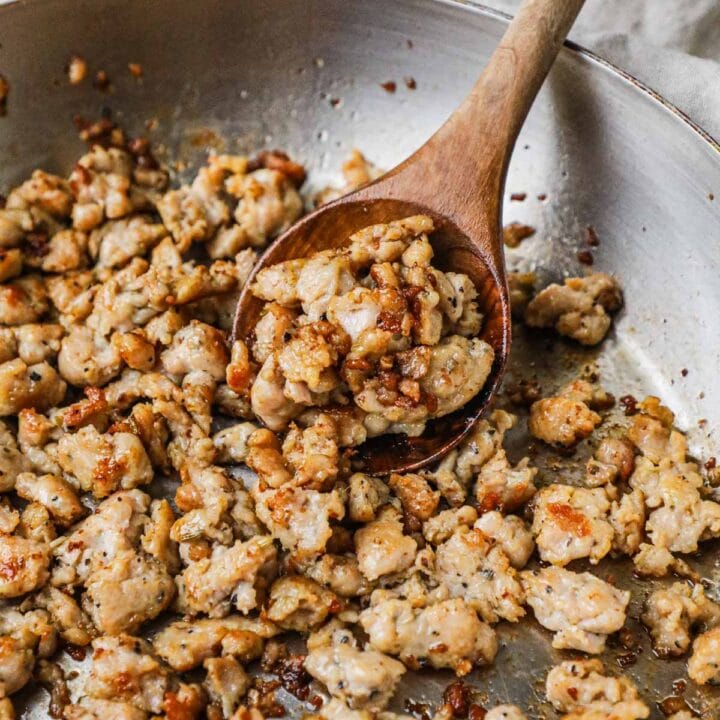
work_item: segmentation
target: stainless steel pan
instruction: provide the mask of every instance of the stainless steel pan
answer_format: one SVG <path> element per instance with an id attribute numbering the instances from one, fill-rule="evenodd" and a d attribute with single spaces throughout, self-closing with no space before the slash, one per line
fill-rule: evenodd
<path id="1" fill-rule="evenodd" d="M 308 1 L 134 0 L 32 0 L 0 8 L 0 70 L 12 84 L 7 117 L 0 120 L 0 192 L 35 167 L 65 172 L 82 149 L 70 120 L 77 113 L 93 118 L 108 106 L 129 130 L 146 134 L 145 121 L 158 120 L 150 136 L 165 145 L 169 157 L 182 156 L 192 166 L 211 146 L 229 151 L 281 146 L 307 163 L 316 186 L 332 178 L 349 148 L 359 147 L 376 163 L 389 168 L 424 141 L 462 98 L 501 35 L 507 18 L 474 4 L 437 0 L 312 0 Z M 690 431 L 693 449 L 699 457 L 710 455 L 720 424 L 720 162 L 717 144 L 673 107 L 628 76 L 581 49 L 570 46 L 560 56 L 520 138 L 510 170 L 507 193 L 526 193 L 525 201 L 507 201 L 505 218 L 537 226 L 538 235 L 507 255 L 511 267 L 535 268 L 544 279 L 582 270 L 575 253 L 584 247 L 585 226 L 595 228 L 601 245 L 593 251 L 596 267 L 619 275 L 627 305 L 597 360 L 603 384 L 617 394 L 657 393 L 677 412 L 679 424 Z M 564 656 L 550 649 L 549 634 L 531 622 L 501 629 L 503 646 L 494 667 L 474 674 L 471 681 L 488 695 L 488 702 L 511 701 L 530 708 L 530 717 L 555 717 L 542 702 L 542 685 L 548 666 Z M 514 372 L 536 376 L 550 390 L 595 357 L 561 342 L 524 336 L 521 329 L 514 347 Z M 672 693 L 672 681 L 685 675 L 684 663 L 656 660 L 638 623 L 630 622 L 643 641 L 636 663 L 627 669 L 652 704 Z M 70 88 L 62 70 L 73 52 L 109 73 L 115 91 L 106 96 L 87 84 Z M 424 673 L 405 683 L 399 698 L 435 701 L 450 678 L 442 673 Z M 634 591 L 632 614 L 635 619 L 650 585 L 636 582 L 623 563 L 609 563 L 599 569 Z M 684 697 L 707 718 L 720 718 L 717 692 L 689 687 Z M 720 578 L 715 544 L 697 560 L 715 596 Z M 539 455 L 545 480 L 570 477 L 569 460 Z M 45 717 L 46 700 L 39 691 L 29 696 L 32 717 Z M 127 62 L 141 62 L 145 76 L 140 83 L 127 72 Z M 618 646 L 608 653 L 608 662 L 628 651 Z M 398 84 L 394 94 L 379 86 L 389 80 Z M 414 78 L 416 89 L 407 88 L 405 78 Z"/>

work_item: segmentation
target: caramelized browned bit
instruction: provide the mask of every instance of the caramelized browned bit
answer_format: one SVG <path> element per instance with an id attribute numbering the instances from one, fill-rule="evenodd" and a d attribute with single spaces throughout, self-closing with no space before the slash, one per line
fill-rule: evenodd
<path id="1" fill-rule="evenodd" d="M 534 227 L 520 223 L 515 222 L 509 224 L 503 228 L 503 241 L 506 246 L 512 248 L 518 247 L 524 239 L 528 238 L 534 235 L 536 231 Z"/>
<path id="2" fill-rule="evenodd" d="M 634 396 L 628 394 L 620 397 L 619 402 L 623 409 L 626 416 L 631 416 L 637 414 L 638 410 L 637 406 L 638 402 Z"/>
<path id="3" fill-rule="evenodd" d="M 10 91 L 10 87 L 9 83 L 5 77 L 0 73 L 0 117 L 4 116 L 7 111 L 7 104 Z"/>
<path id="4" fill-rule="evenodd" d="M 598 236 L 596 232 L 592 226 L 587 226 L 585 231 L 586 239 L 586 244 L 591 247 L 596 247 L 600 245 L 600 241 Z"/>
<path id="5" fill-rule="evenodd" d="M 110 88 L 111 82 L 107 72 L 104 70 L 98 70 L 95 75 L 93 85 L 96 89 L 102 92 L 107 92 Z"/>
<path id="6" fill-rule="evenodd" d="M 303 663 L 305 659 L 305 655 L 289 655 L 288 657 L 279 659 L 275 664 L 272 671 L 278 678 L 283 688 L 296 697 L 301 700 L 307 700 L 310 690 L 310 684 L 313 680 L 310 676 L 304 669 Z"/>
<path id="7" fill-rule="evenodd" d="M 469 708 L 471 703 L 472 689 L 459 679 L 446 687 L 443 693 L 443 699 L 445 703 L 449 704 L 452 709 L 453 717 L 458 718 L 466 718 L 468 714 Z"/>
<path id="8" fill-rule="evenodd" d="M 411 90 L 415 90 L 417 87 L 417 83 L 416 81 L 413 77 L 409 76 L 404 78 L 405 86 L 406 84 L 407 89 Z"/>
<path id="9" fill-rule="evenodd" d="M 690 707 L 684 698 L 676 695 L 672 695 L 662 700 L 658 705 L 659 709 L 666 717 L 682 711 L 691 711 Z"/>
<path id="10" fill-rule="evenodd" d="M 511 193 L 510 198 L 511 201 L 521 202 L 525 200 L 527 196 L 527 193 L 522 192 L 518 192 L 516 193 Z"/>
<path id="11" fill-rule="evenodd" d="M 262 151 L 252 160 L 248 164 L 248 170 L 252 171 L 261 167 L 264 168 L 278 171 L 285 175 L 295 187 L 300 187 L 304 182 L 306 178 L 306 172 L 304 167 L 300 164 L 291 160 L 289 156 L 284 152 L 280 150 L 272 150 L 270 151 Z"/>
<path id="12" fill-rule="evenodd" d="M 134 62 L 129 62 L 128 65 L 128 69 L 130 73 L 134 78 L 138 79 L 143 76 L 143 68 L 141 64 Z"/>
<path id="13" fill-rule="evenodd" d="M 580 250 L 577 254 L 578 261 L 583 264 L 587 266 L 592 266 L 594 262 L 594 258 L 592 254 L 589 250 Z"/>
<path id="14" fill-rule="evenodd" d="M 717 465 L 717 460 L 715 456 L 711 456 L 704 464 L 705 469 L 709 471 L 715 469 Z"/>
<path id="15" fill-rule="evenodd" d="M 617 657 L 617 662 L 619 667 L 623 668 L 629 667 L 637 663 L 638 659 L 636 653 L 632 652 L 627 653 Z"/>
<path id="16" fill-rule="evenodd" d="M 481 706 L 476 704 L 471 704 L 468 713 L 468 720 L 484 720 L 487 715 L 487 710 Z"/>
<path id="17" fill-rule="evenodd" d="M 406 699 L 403 705 L 403 709 L 419 720 L 430 720 L 432 714 L 430 706 L 426 703 L 424 703 L 410 699 Z"/>
<path id="18" fill-rule="evenodd" d="M 391 94 L 395 93 L 397 87 L 396 82 L 392 81 L 387 81 L 380 84 L 380 87 L 386 91 Z"/>

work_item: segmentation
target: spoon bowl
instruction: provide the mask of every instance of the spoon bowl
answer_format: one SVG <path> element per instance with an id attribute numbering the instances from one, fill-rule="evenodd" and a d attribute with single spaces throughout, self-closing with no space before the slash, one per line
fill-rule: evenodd
<path id="1" fill-rule="evenodd" d="M 239 298 L 232 339 L 250 340 L 264 304 L 249 289 L 260 269 L 285 261 L 344 246 L 349 236 L 362 228 L 418 214 L 430 215 L 436 228 L 431 238 L 437 268 L 467 274 L 475 285 L 484 322 L 480 337 L 493 347 L 495 357 L 491 372 L 482 390 L 460 410 L 428 423 L 424 433 L 415 439 L 402 435 L 381 435 L 361 445 L 356 452 L 357 467 L 374 474 L 415 471 L 443 457 L 469 433 L 499 389 L 511 345 L 511 316 L 504 262 L 501 223 L 505 176 L 515 141 L 530 107 L 585 0 L 525 0 L 469 95 L 445 123 L 415 154 L 375 181 L 308 214 L 277 239 L 261 257 Z"/>
<path id="2" fill-rule="evenodd" d="M 233 336 L 244 339 L 250 337 L 265 305 L 264 301 L 254 296 L 249 289 L 259 269 L 282 261 L 304 257 L 314 252 L 344 247 L 349 235 L 369 225 L 418 214 L 432 216 L 436 229 L 430 238 L 434 252 L 433 265 L 444 271 L 451 270 L 469 275 L 478 291 L 478 305 L 484 316 L 480 337 L 493 347 L 495 357 L 491 372 L 483 388 L 466 406 L 451 414 L 429 422 L 423 435 L 412 438 L 403 434 L 385 435 L 370 439 L 357 449 L 357 453 L 353 459 L 358 469 L 374 474 L 412 471 L 440 458 L 464 438 L 484 411 L 500 384 L 508 357 L 511 339 L 510 307 L 505 277 L 494 272 L 492 264 L 482 257 L 475 241 L 447 218 L 426 207 L 412 202 L 389 199 L 361 199 L 362 191 L 349 198 L 341 198 L 304 217 L 266 250 L 245 285 L 239 300 Z"/>

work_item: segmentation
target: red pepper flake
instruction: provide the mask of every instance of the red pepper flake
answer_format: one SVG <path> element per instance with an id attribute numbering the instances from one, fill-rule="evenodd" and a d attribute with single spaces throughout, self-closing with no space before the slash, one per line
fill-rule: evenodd
<path id="1" fill-rule="evenodd" d="M 336 97 L 331 97 L 329 100 L 330 105 L 333 107 L 337 107 L 341 104 L 341 99 Z"/>
<path id="2" fill-rule="evenodd" d="M 629 394 L 621 397 L 618 401 L 623 408 L 626 416 L 631 416 L 637 414 L 638 411 L 637 406 L 637 401 L 635 397 Z"/>
<path id="3" fill-rule="evenodd" d="M 596 232 L 592 226 L 586 226 L 586 243 L 591 247 L 596 247 L 600 245 L 600 240 Z"/>
<path id="4" fill-rule="evenodd" d="M 409 76 L 404 78 L 405 86 L 406 84 L 407 89 L 411 90 L 415 90 L 417 87 L 417 83 L 416 81 L 413 77 Z"/>
<path id="5" fill-rule="evenodd" d="M 130 73 L 134 78 L 138 79 L 142 78 L 143 74 L 143 68 L 141 64 L 132 62 L 128 64 L 128 69 Z"/>
<path id="6" fill-rule="evenodd" d="M 68 644 L 65 648 L 66 651 L 71 658 L 79 662 L 85 659 L 86 655 L 86 648 L 78 645 Z"/>
<path id="7" fill-rule="evenodd" d="M 588 250 L 582 250 L 577 253 L 577 258 L 579 262 L 587 266 L 592 266 L 594 262 L 593 254 Z"/>
<path id="8" fill-rule="evenodd" d="M 687 376 L 689 371 L 688 370 L 687 368 L 683 368 L 681 371 L 682 378 Z"/>
<path id="9" fill-rule="evenodd" d="M 712 456 L 705 462 L 704 467 L 709 471 L 715 469 L 717 465 L 717 460 L 715 456 Z"/>
<path id="10" fill-rule="evenodd" d="M 393 94 L 396 92 L 397 86 L 396 82 L 392 81 L 387 81 L 380 84 L 380 87 L 384 89 L 387 93 Z"/>
<path id="11" fill-rule="evenodd" d="M 547 195 L 545 193 L 541 193 L 537 195 L 537 199 L 542 202 L 543 202 L 547 199 Z"/>
<path id="12" fill-rule="evenodd" d="M 527 196 L 527 193 L 521 192 L 519 193 L 512 193 L 510 196 L 510 200 L 513 201 L 521 202 L 525 200 Z"/>

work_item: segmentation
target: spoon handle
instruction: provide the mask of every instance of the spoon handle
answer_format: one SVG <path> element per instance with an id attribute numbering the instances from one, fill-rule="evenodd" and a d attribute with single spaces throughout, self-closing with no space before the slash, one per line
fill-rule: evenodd
<path id="1" fill-rule="evenodd" d="M 498 249 L 487 246 L 497 235 L 505 175 L 514 144 L 530 107 L 585 0 L 525 0 L 507 29 L 502 39 L 470 93 L 440 129 L 414 154 L 373 184 L 360 191 L 360 196 L 408 198 L 424 204 L 462 226 L 480 233 L 474 236 L 496 257 Z"/>

